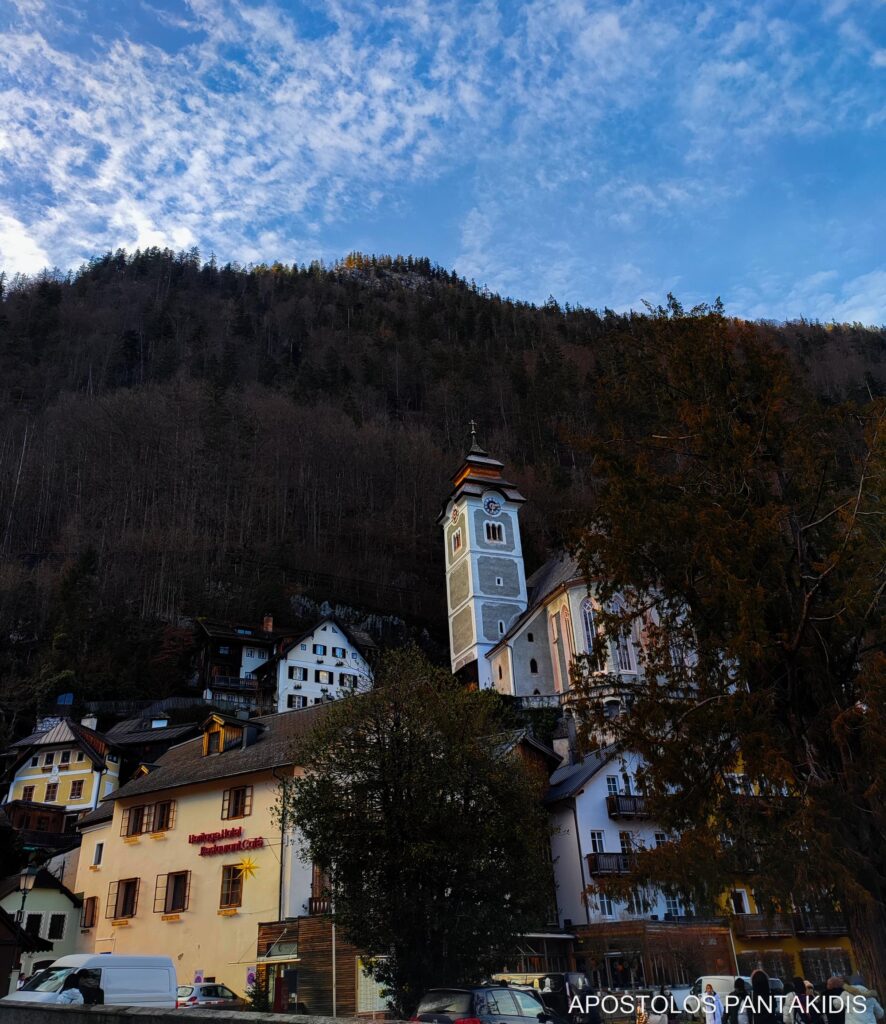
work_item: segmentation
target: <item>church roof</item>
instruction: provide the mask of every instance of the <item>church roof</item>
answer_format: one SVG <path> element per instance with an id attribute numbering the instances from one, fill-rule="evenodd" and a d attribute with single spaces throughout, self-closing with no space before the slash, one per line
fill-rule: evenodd
<path id="1" fill-rule="evenodd" d="M 487 490 L 493 489 L 498 491 L 509 501 L 519 505 L 526 500 L 515 485 L 502 477 L 504 463 L 489 455 L 476 441 L 476 435 L 472 435 L 473 442 L 461 465 L 452 477 L 453 488 L 438 518 L 438 524 L 444 524 L 450 504 L 463 496 L 481 497 Z"/>

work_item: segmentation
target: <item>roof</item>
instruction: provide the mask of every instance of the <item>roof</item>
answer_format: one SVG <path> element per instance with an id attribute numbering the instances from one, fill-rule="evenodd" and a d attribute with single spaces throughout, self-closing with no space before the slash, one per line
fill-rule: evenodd
<path id="1" fill-rule="evenodd" d="M 526 583 L 528 602 L 526 610 L 518 617 L 509 629 L 486 655 L 489 659 L 516 635 L 551 595 L 561 587 L 572 582 L 585 582 L 585 578 L 579 564 L 575 558 L 565 552 L 561 551 L 549 559 L 528 578 Z"/>
<path id="2" fill-rule="evenodd" d="M 489 738 L 496 756 L 504 756 L 510 753 L 522 744 L 531 747 L 536 750 L 553 765 L 559 765 L 562 759 L 553 749 L 535 738 L 527 728 L 522 728 L 499 733 Z"/>
<path id="3" fill-rule="evenodd" d="M 11 744 L 9 750 L 17 752 L 19 762 L 32 750 L 37 747 L 72 744 L 83 750 L 97 766 L 102 765 L 110 745 L 104 735 L 66 717 L 48 730 L 33 733 L 26 737 Z"/>
<path id="4" fill-rule="evenodd" d="M 453 488 L 438 517 L 438 524 L 444 524 L 451 503 L 463 496 L 481 497 L 487 490 L 493 489 L 499 491 L 511 502 L 517 504 L 523 503 L 525 499 L 514 484 L 504 479 L 502 475 L 504 464 L 491 456 L 478 445 L 474 436 L 472 445 L 459 468 L 452 477 Z"/>
<path id="5" fill-rule="evenodd" d="M 113 802 L 105 799 L 97 808 L 81 816 L 76 823 L 78 829 L 98 824 L 112 819 L 114 810 Z"/>
<path id="6" fill-rule="evenodd" d="M 183 740 L 198 727 L 199 723 L 214 706 L 211 701 L 206 700 L 201 696 L 172 697 L 149 703 L 135 714 L 111 726 L 105 733 L 106 737 L 118 746 L 141 745 L 160 742 L 167 743 L 177 739 Z M 153 721 L 170 717 L 170 713 L 193 710 L 193 718 L 189 721 L 181 721 L 182 715 L 175 715 L 179 720 L 162 727 L 152 728 Z"/>
<path id="7" fill-rule="evenodd" d="M 276 630 L 266 631 L 260 626 L 249 626 L 238 623 L 230 623 L 203 619 L 197 621 L 197 625 L 204 630 L 209 637 L 215 639 L 228 639 L 253 646 L 272 644 L 285 637 L 292 635 L 292 630 Z"/>
<path id="8" fill-rule="evenodd" d="M 563 766 L 553 773 L 550 780 L 550 786 L 544 798 L 544 803 L 549 804 L 575 796 L 594 776 L 601 769 L 612 759 L 616 752 L 613 746 L 601 748 L 585 757 L 580 763 L 576 764 Z"/>
<path id="9" fill-rule="evenodd" d="M 236 721 L 243 726 L 258 726 L 259 730 L 252 743 L 244 748 L 237 747 L 218 754 L 204 756 L 202 734 L 175 746 L 157 759 L 156 765 L 150 773 L 131 780 L 109 796 L 108 802 L 116 800 L 234 776 L 292 764 L 293 746 L 297 740 L 309 734 L 327 712 L 331 704 L 325 703 L 293 711 Z M 88 815 L 77 824 L 93 823 Z"/>
<path id="10" fill-rule="evenodd" d="M 296 635 L 290 635 L 273 655 L 253 671 L 256 676 L 267 675 L 271 668 L 286 656 L 295 646 L 314 634 L 320 627 L 327 623 L 333 624 L 350 642 L 365 659 L 370 650 L 377 650 L 377 645 L 371 636 L 364 631 L 344 624 L 334 616 L 327 615 L 320 618 L 308 629 Z"/>
<path id="11" fill-rule="evenodd" d="M 55 889 L 68 898 L 75 907 L 81 906 L 81 901 L 49 871 L 45 867 L 41 867 L 36 875 L 34 885 L 34 889 Z M 15 891 L 19 891 L 20 881 L 20 874 L 16 873 L 0 880 L 0 899 Z"/>

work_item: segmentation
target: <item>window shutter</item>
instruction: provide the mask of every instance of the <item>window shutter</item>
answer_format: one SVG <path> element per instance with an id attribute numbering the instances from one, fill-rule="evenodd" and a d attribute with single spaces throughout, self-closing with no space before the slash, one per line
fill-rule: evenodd
<path id="1" fill-rule="evenodd" d="M 106 910 L 106 918 L 110 919 L 115 917 L 119 882 L 115 881 L 110 883 Z"/>
<path id="2" fill-rule="evenodd" d="M 151 832 L 153 829 L 153 823 L 154 809 L 155 805 L 147 805 L 144 809 L 142 828 L 142 832 Z"/>
<path id="3" fill-rule="evenodd" d="M 222 812 L 221 816 L 223 820 L 229 818 L 229 810 L 231 790 L 226 790 L 223 794 Z"/>
<path id="4" fill-rule="evenodd" d="M 186 871 L 186 879 L 184 901 L 183 909 L 187 910 L 189 906 L 190 891 L 191 885 L 191 871 Z"/>
<path id="5" fill-rule="evenodd" d="M 245 788 L 244 798 L 243 817 L 251 814 L 252 807 L 253 787 L 249 786 Z"/>
<path id="6" fill-rule="evenodd" d="M 154 913 L 164 913 L 166 910 L 166 900 L 168 881 L 168 874 L 156 875 L 153 910 Z"/>
<path id="7" fill-rule="evenodd" d="M 123 811 L 121 823 L 121 829 L 120 833 L 123 837 L 128 834 L 130 817 L 130 809 L 128 808 Z"/>
<path id="8" fill-rule="evenodd" d="M 173 829 L 175 822 L 176 806 L 177 802 L 173 800 L 169 802 L 168 819 L 167 829 Z"/>

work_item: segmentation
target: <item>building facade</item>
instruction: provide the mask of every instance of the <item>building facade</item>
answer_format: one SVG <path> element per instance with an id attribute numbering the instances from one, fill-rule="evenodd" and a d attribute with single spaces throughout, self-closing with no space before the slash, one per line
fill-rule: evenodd
<path id="1" fill-rule="evenodd" d="M 0 908 L 14 919 L 23 910 L 21 925 L 31 939 L 42 939 L 47 946 L 42 949 L 21 949 L 21 975 L 28 977 L 48 966 L 57 958 L 75 952 L 78 946 L 81 901 L 44 867 L 38 872 L 32 889 L 27 895 L 23 906 L 18 874 L 0 881 Z"/>

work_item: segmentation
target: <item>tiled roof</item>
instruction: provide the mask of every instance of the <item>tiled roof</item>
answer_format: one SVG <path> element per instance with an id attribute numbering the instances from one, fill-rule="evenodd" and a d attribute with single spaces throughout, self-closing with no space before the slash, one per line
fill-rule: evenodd
<path id="1" fill-rule="evenodd" d="M 236 747 L 219 754 L 203 756 L 203 735 L 186 741 L 170 749 L 158 759 L 154 768 L 149 774 L 132 780 L 110 795 L 109 801 L 272 768 L 292 763 L 293 748 L 297 740 L 307 735 L 327 712 L 330 704 L 324 703 L 306 708 L 255 718 L 241 723 L 245 726 L 259 726 L 260 730 L 252 743 L 245 748 Z"/>
<path id="2" fill-rule="evenodd" d="M 553 773 L 550 780 L 550 787 L 543 801 L 548 804 L 573 796 L 587 784 L 599 770 L 611 760 L 615 753 L 615 749 L 611 746 L 602 748 L 585 757 L 580 763 L 572 765 L 565 765 Z"/>
<path id="3" fill-rule="evenodd" d="M 113 816 L 114 807 L 112 801 L 105 800 L 96 808 L 80 817 L 77 822 L 77 828 L 98 824 L 104 821 L 109 821 Z"/>
<path id="4" fill-rule="evenodd" d="M 576 559 L 564 552 L 560 552 L 548 560 L 528 578 L 526 584 L 530 610 L 559 586 L 564 583 L 574 579 L 582 579 L 583 573 Z"/>
<path id="5" fill-rule="evenodd" d="M 110 746 L 104 735 L 69 719 L 63 719 L 50 729 L 42 732 L 36 732 L 10 745 L 10 749 L 18 751 L 20 756 L 27 751 L 36 747 L 70 744 L 74 744 L 85 752 L 97 764 L 102 764 Z"/>

